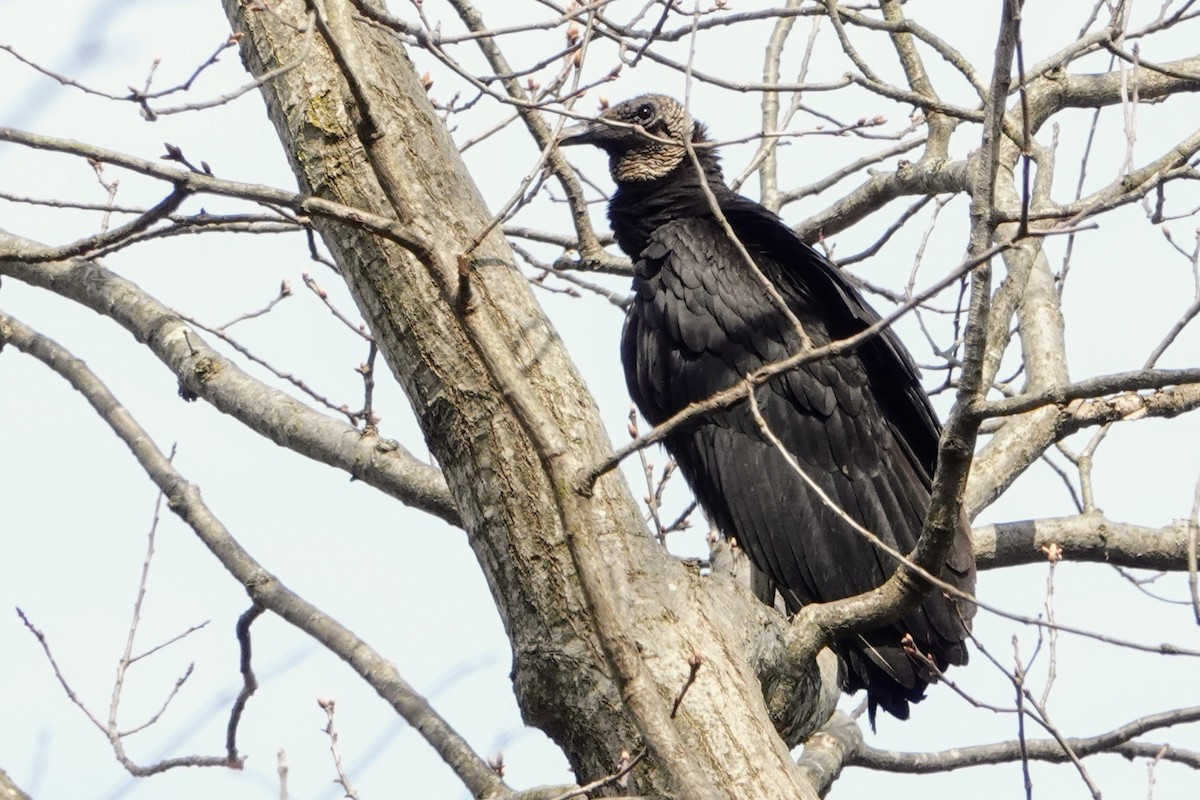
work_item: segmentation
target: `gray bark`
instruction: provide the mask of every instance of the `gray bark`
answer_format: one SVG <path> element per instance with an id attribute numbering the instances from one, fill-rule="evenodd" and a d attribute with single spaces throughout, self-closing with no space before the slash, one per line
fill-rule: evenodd
<path id="1" fill-rule="evenodd" d="M 594 404 L 519 272 L 503 238 L 494 230 L 470 256 L 467 277 L 460 282 L 459 257 L 488 222 L 487 211 L 399 42 L 352 18 L 343 3 L 326 2 L 319 34 L 301 66 L 268 82 L 262 94 L 303 192 L 397 219 L 411 234 L 413 246 L 403 247 L 354 226 L 319 219 L 317 225 L 379 343 L 389 367 L 408 395 L 432 452 L 439 461 L 512 643 L 516 694 L 525 718 L 561 745 L 582 781 L 611 772 L 625 751 L 649 742 L 652 754 L 630 783 L 638 792 L 717 797 L 815 797 L 771 723 L 751 655 L 771 674 L 772 686 L 789 695 L 790 728 L 803 733 L 821 722 L 811 711 L 821 683 L 815 672 L 790 675 L 793 656 L 783 645 L 784 622 L 731 582 L 691 575 L 651 541 L 627 487 L 616 473 L 601 479 L 589 498 L 575 492 L 570 479 L 612 452 Z M 256 76 L 297 59 L 304 38 L 269 14 L 251 12 L 236 0 L 224 0 L 247 66 Z M 662 723 L 688 672 L 687 658 L 696 651 L 704 662 L 676 720 Z M 297 1 L 273 4 L 281 18 L 302 24 L 305 5 Z M 767 634 L 751 641 L 749 630 Z"/>
<path id="2" fill-rule="evenodd" d="M 2 770 L 0 770 L 0 800 L 31 800 L 29 796 L 13 783 L 7 774 Z"/>

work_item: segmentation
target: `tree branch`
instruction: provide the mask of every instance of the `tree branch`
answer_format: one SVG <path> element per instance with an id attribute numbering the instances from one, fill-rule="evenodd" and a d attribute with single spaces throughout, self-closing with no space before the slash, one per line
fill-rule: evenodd
<path id="1" fill-rule="evenodd" d="M 1049 405 L 1065 406 L 1073 401 L 1100 397 L 1107 394 L 1128 393 L 1171 387 L 1190 388 L 1200 383 L 1200 369 L 1154 369 L 1150 368 L 1100 376 L 1070 384 L 1051 387 L 1043 391 L 1020 395 L 1000 400 L 983 402 L 975 409 L 981 418 L 1006 416 L 1020 414 Z M 1119 398 L 1108 398 L 1109 405 L 1115 403 Z"/>
<path id="2" fill-rule="evenodd" d="M 32 798 L 23 791 L 14 783 L 3 769 L 0 769 L 0 800 L 32 800 Z"/>
<path id="3" fill-rule="evenodd" d="M 1191 385 L 1167 388 L 1148 393 L 1123 394 L 1112 397 L 1081 401 L 1064 410 L 1047 407 L 1011 419 L 996 433 L 976 459 L 966 500 L 967 513 L 973 518 L 996 499 L 1021 473 L 1055 442 L 1086 428 L 1121 421 L 1133 421 L 1145 418 L 1170 418 L 1200 408 L 1200 385 Z"/>
<path id="4" fill-rule="evenodd" d="M 1064 561 L 1095 562 L 1131 568 L 1170 571 L 1185 571 L 1187 567 L 1188 523 L 1182 519 L 1160 529 L 1113 521 L 1097 511 L 1073 516 L 1009 522 L 977 527 L 972 532 L 977 565 L 981 570 L 1046 562 L 1045 546 L 1055 544 L 1062 548 Z"/>
<path id="5" fill-rule="evenodd" d="M 1004 0 L 981 147 L 975 159 L 972 183 L 972 228 L 968 259 L 979 264 L 970 272 L 971 294 L 967 328 L 964 334 L 963 364 L 956 401 L 943 429 L 930 496 L 930 508 L 921 534 L 909 558 L 917 568 L 938 575 L 954 537 L 963 523 L 962 505 L 979 425 L 969 410 L 985 395 L 988 387 L 981 382 L 986 345 L 991 285 L 990 255 L 995 253 L 995 226 L 990 214 L 998 171 L 1004 112 L 1003 102 L 1010 81 L 1011 65 L 1019 34 L 1019 0 Z M 902 564 L 882 586 L 862 594 L 833 602 L 806 606 L 796 615 L 794 626 L 812 627 L 824 642 L 844 632 L 868 628 L 889 622 L 917 604 L 929 586 L 910 568 Z"/>
<path id="6" fill-rule="evenodd" d="M 822 798 L 841 773 L 843 768 L 860 748 L 864 746 L 863 733 L 853 718 L 840 711 L 835 713 L 824 726 L 805 741 L 803 752 L 798 760 L 798 764 Z"/>
<path id="7" fill-rule="evenodd" d="M 988 764 L 997 764 L 1027 759 L 1060 763 L 1070 761 L 1070 756 L 1056 739 L 1024 741 L 1024 753 L 1020 742 L 1012 741 L 926 753 L 910 753 L 880 750 L 863 743 L 847 756 L 847 765 L 863 767 L 885 771 L 925 774 Z M 1084 738 L 1066 738 L 1062 740 L 1078 758 L 1114 751 L 1128 757 L 1152 757 L 1165 747 L 1129 741 L 1152 730 L 1200 720 L 1200 707 L 1189 707 L 1142 717 L 1106 733 Z M 1200 769 L 1200 753 L 1166 748 L 1163 758 Z"/>
<path id="8" fill-rule="evenodd" d="M 423 736 L 477 797 L 487 797 L 505 789 L 501 779 L 400 675 L 392 663 L 350 631 L 283 585 L 242 547 L 201 499 L 199 490 L 176 471 L 170 460 L 157 449 L 148 433 L 137 424 L 86 365 L 57 344 L 10 317 L 0 314 L 0 341 L 9 341 L 55 370 L 89 401 L 100 417 L 127 446 L 147 474 L 169 500 L 169 507 L 184 521 L 227 570 L 244 587 L 255 605 L 270 610 L 326 647 L 353 668 L 384 699 Z M 253 609 L 242 617 L 246 626 L 256 613 Z"/>
<path id="9" fill-rule="evenodd" d="M 1099 108 L 1122 103 L 1122 77 L 1120 71 L 1094 74 L 1063 74 L 1056 71 L 1035 79 L 1027 89 L 1031 129 L 1036 132 L 1056 113 L 1067 108 Z M 1140 71 L 1138 77 L 1138 94 L 1141 103 L 1167 98 L 1176 94 L 1200 91 L 1200 56 L 1161 63 L 1167 71 Z"/>
<path id="10" fill-rule="evenodd" d="M 432 258 L 425 236 L 411 226 L 386 217 L 320 198 L 260 185 L 219 179 L 205 173 L 181 170 L 91 144 L 41 135 L 6 127 L 0 127 L 0 140 L 37 149 L 77 156 L 117 166 L 174 184 L 177 191 L 189 193 L 207 193 L 283 207 L 302 214 L 330 219 L 368 230 L 426 258 Z M 35 257 L 41 260 L 55 260 L 60 257 L 56 250 L 43 246 Z M 0 259 L 14 257 L 13 253 L 0 249 Z"/>
<path id="11" fill-rule="evenodd" d="M 257 381 L 205 344 L 204 339 L 176 314 L 129 281 L 90 261 L 38 263 L 44 245 L 0 231 L 0 273 L 60 294 L 114 320 L 146 345 L 179 379 L 181 386 L 275 443 L 317 461 L 339 469 L 401 501 L 435 515 L 453 525 L 462 525 L 440 469 L 422 463 L 396 442 L 363 435 L 351 425 L 321 414 L 286 394 Z"/>

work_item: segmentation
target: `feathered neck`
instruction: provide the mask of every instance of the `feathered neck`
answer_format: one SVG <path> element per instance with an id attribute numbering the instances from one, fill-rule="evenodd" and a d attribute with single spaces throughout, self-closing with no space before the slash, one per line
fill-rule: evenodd
<path id="1" fill-rule="evenodd" d="M 705 190 L 705 185 L 715 195 L 719 204 L 736 195 L 726 185 L 716 150 L 708 145 L 704 124 L 696 123 L 693 137 L 696 156 L 701 168 L 700 172 L 681 146 L 682 158 L 672 170 L 663 176 L 652 180 L 620 181 L 609 205 L 610 226 L 622 250 L 636 260 L 656 228 L 672 220 L 689 217 L 711 216 L 711 209 Z"/>

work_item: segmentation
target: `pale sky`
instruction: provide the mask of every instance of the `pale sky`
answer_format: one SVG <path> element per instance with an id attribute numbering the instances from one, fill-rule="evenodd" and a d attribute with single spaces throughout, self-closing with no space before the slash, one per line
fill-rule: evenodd
<path id="1" fill-rule="evenodd" d="M 116 763 L 104 737 L 65 696 L 34 639 L 11 610 L 18 605 L 45 634 L 71 687 L 98 716 L 107 717 L 115 663 L 123 648 L 155 503 L 155 488 L 82 398 L 42 365 L 10 348 L 0 354 L 0 554 L 0 767 L 35 798 L 277 798 L 276 752 L 286 750 L 292 797 L 338 797 L 319 698 L 335 698 L 342 759 L 360 797 L 461 798 L 467 793 L 431 749 L 343 664 L 279 620 L 264 616 L 254 627 L 254 662 L 261 686 L 247 708 L 238 739 L 247 770 L 190 769 L 134 780 Z M 502 750 L 513 787 L 571 781 L 565 759 L 539 731 L 523 728 L 511 689 L 509 645 L 465 535 L 333 470 L 278 448 L 203 403 L 179 400 L 174 377 L 115 324 L 68 301 L 5 278 L 0 289 L 0 308 L 70 348 L 105 381 L 164 450 L 177 443 L 176 465 L 243 545 L 283 581 L 371 643 L 485 756 Z M 295 294 L 269 315 L 232 328 L 245 344 L 339 402 L 360 403 L 363 347 L 301 284 L 310 272 L 348 316 L 359 317 L 336 275 L 309 260 L 303 236 L 179 238 L 136 247 L 106 259 L 105 265 L 198 320 L 217 325 L 268 303 L 287 279 Z M 249 601 L 184 525 L 163 509 L 136 652 L 209 619 L 209 626 L 132 668 L 119 718 L 129 727 L 153 714 L 189 663 L 194 672 L 159 724 L 126 742 L 134 760 L 222 752 L 228 702 L 239 686 L 233 625 Z M 181 81 L 227 37 L 228 26 L 217 0 L 0 0 L 0 44 L 83 83 L 115 93 L 143 83 L 153 57 L 162 56 L 156 86 Z M 59 86 L 0 51 L 0 123 L 155 159 L 168 141 L 224 178 L 296 187 L 256 91 L 221 108 L 143 121 L 136 108 Z M 1136 368 L 1194 297 L 1194 275 L 1136 207 L 1110 215 L 1077 240 L 1064 306 L 1073 378 Z M 1067 736 L 1091 735 L 1149 713 L 1200 703 L 1195 660 L 1152 656 L 1063 636 L 1049 712 Z M 1114 520 L 1157 526 L 1188 515 L 1200 469 L 1200 422 L 1187 418 L 1116 426 L 1096 458 L 1096 488 L 1101 508 Z M 1154 603 L 1106 566 L 1063 563 L 1056 572 L 1055 611 L 1060 621 L 1138 642 L 1200 647 L 1189 606 Z M 628 404 L 616 349 L 621 313 L 603 298 L 538 294 L 596 396 L 614 441 L 624 440 Z M 1015 718 L 971 707 L 945 687 L 934 686 L 909 723 L 884 718 L 868 741 L 883 748 L 924 750 L 1015 738 Z M 829 796 L 939 797 L 961 792 L 979 800 L 1023 796 L 1019 763 L 943 775 L 891 777 L 848 768 Z M 101 203 L 106 194 L 84 162 L 0 144 L 0 192 Z M 905 9 L 964 50 L 987 72 L 998 4 L 922 0 Z M 538 155 L 517 131 L 468 150 L 467 161 L 493 209 L 504 203 Z M 760 80 L 764 37 L 761 26 L 715 32 L 699 40 L 697 67 L 738 80 Z M 0 228 L 55 245 L 96 231 L 99 214 L 0 202 Z M 1059 478 L 1037 465 L 977 523 L 1074 513 Z M 1195 97 L 1138 108 L 1134 163 L 1150 159 L 1195 128 Z M 1042 611 L 1047 569 L 1041 565 L 981 574 L 979 596 L 1012 612 L 1034 616 Z M 1071 41 L 1092 3 L 1028 4 L 1027 64 Z M 720 139 L 746 137 L 758 126 L 757 95 L 732 96 L 697 85 L 690 105 Z M 787 186 L 802 185 L 849 159 L 857 141 L 807 136 L 785 147 Z M 960 260 L 966 241 L 965 202 L 948 205 L 916 279 L 920 289 Z M 855 269 L 868 280 L 902 287 L 928 219 L 928 210 L 880 255 Z M 405 400 L 380 364 L 376 403 L 385 435 L 427 455 Z M 1108 797 L 1146 796 L 1146 766 L 1107 755 L 1084 762 Z M 1025 659 L 1036 648 L 1038 632 L 980 613 L 976 632 L 992 654 L 1011 667 L 1015 634 Z M 1118 109 L 1107 110 L 1088 186 L 1096 188 L 1115 178 L 1126 148 Z M 1089 113 L 1064 114 L 1055 197 L 1071 197 Z M 1012 704 L 1012 687 L 977 653 L 952 676 L 967 691 L 998 705 Z M 684 78 L 644 63 L 602 90 L 615 101 L 649 89 L 683 95 Z M 1034 764 L 1032 773 L 1037 797 L 1089 797 L 1072 766 Z M 228 50 L 185 100 L 207 99 L 246 82 L 235 50 Z M 887 132 L 903 129 L 908 109 L 849 93 L 835 112 L 848 119 L 884 113 Z M 162 199 L 164 188 L 110 168 L 104 179 L 120 178 L 117 203 L 145 206 Z M 1156 798 L 1194 797 L 1196 775 L 1165 762 L 1156 768 Z M 494 25 L 550 16 L 541 6 L 479 2 Z M 1195 52 L 1193 35 L 1144 42 L 1143 58 L 1160 62 Z M 813 81 L 847 70 L 828 27 L 821 33 Z M 1200 334 L 1190 329 L 1167 354 L 1162 367 L 1200 364 Z M 834 239 L 835 254 L 852 254 L 878 237 L 882 217 Z M 858 184 L 859 176 L 783 213 L 791 222 L 826 206 Z M 533 38 L 509 58 L 524 63 L 562 42 L 557 31 Z M 1146 737 L 1200 750 L 1200 730 L 1193 724 Z M 563 208 L 544 202 L 521 223 L 566 228 Z M 461 122 L 460 142 L 506 112 L 494 107 Z M 424 54 L 413 54 L 421 69 L 434 69 L 433 95 L 443 101 L 455 90 Z M 908 319 L 899 328 L 921 362 L 932 359 L 916 325 Z M 1177 600 L 1187 597 L 1184 575 L 1154 583 L 1152 591 Z M 612 69 L 613 53 L 598 45 L 587 62 L 592 78 Z M 450 32 L 460 28 L 450 8 L 429 0 L 426 13 Z M 1177 186 L 1167 196 L 1178 212 L 1200 205 L 1196 191 Z M 809 22 L 800 21 L 783 74 L 793 76 Z M 608 189 L 599 154 L 571 154 Z M 746 145 L 726 153 L 726 173 L 738 174 L 752 151 Z M 1192 247 L 1195 216 L 1170 225 L 1177 242 Z M 965 129 L 954 138 L 952 158 L 974 149 L 978 132 Z M 184 210 L 246 208 L 212 198 L 190 199 Z M 946 99 L 970 103 L 965 83 L 945 82 Z M 645 493 L 634 462 L 625 465 L 636 495 Z M 1066 241 L 1046 243 L 1056 270 Z M 692 553 L 704 526 L 696 534 L 673 545 Z M 626 1 L 613 6 L 616 19 L 641 6 Z M 576 110 L 595 111 L 596 91 L 581 100 Z M 478 68 L 475 52 L 462 45 L 454 52 Z M 891 51 L 863 50 L 889 68 Z M 599 278 L 611 290 L 625 291 L 625 280 Z M 412 17 L 409 3 L 392 3 L 395 14 Z M 1032 677 L 1041 693 L 1045 655 Z M 666 52 L 686 60 L 686 42 Z"/>

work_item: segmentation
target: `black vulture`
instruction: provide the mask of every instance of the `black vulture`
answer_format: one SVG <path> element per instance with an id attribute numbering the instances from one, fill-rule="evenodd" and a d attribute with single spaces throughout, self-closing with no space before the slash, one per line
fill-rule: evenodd
<path id="1" fill-rule="evenodd" d="M 616 188 L 607 209 L 615 239 L 634 264 L 633 297 L 622 335 L 621 356 L 630 393 L 647 422 L 655 425 L 789 355 L 856 334 L 880 318 L 836 267 L 802 241 L 774 213 L 728 188 L 705 131 L 676 99 L 647 94 L 606 109 L 596 121 L 567 130 L 561 144 L 591 144 L 607 152 Z M 806 603 L 841 599 L 880 586 L 898 565 L 844 520 L 837 509 L 903 554 L 913 549 L 927 513 L 940 429 L 909 353 L 890 328 L 851 351 L 799 366 L 757 388 L 757 405 L 766 424 L 828 501 L 812 488 L 765 435 L 746 401 L 712 414 L 671 434 L 664 442 L 713 525 L 743 548 L 753 565 L 775 584 L 791 613 Z M 866 688 L 872 726 L 877 706 L 903 720 L 933 678 L 929 670 L 905 652 L 905 636 L 941 669 L 968 661 L 965 644 L 974 607 L 934 590 L 919 607 L 891 625 L 836 641 L 846 693 Z M 940 573 L 944 581 L 973 593 L 976 570 L 965 518 Z M 705 185 L 745 251 L 740 250 L 712 210 Z M 703 173 L 697 170 L 682 142 L 691 140 Z"/>

